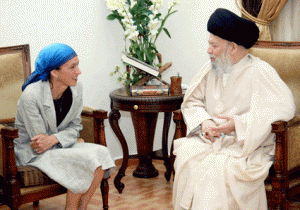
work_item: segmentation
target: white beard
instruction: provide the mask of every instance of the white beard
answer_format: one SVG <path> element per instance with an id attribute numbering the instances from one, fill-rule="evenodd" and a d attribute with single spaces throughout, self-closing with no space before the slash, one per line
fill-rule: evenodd
<path id="1" fill-rule="evenodd" d="M 215 58 L 215 61 L 213 62 L 211 62 L 212 66 L 212 71 L 216 73 L 217 75 L 221 73 L 229 73 L 233 67 L 233 63 L 231 61 L 225 53 L 219 58 L 215 57 L 217 56 L 212 55 L 209 57 L 214 58 Z"/>

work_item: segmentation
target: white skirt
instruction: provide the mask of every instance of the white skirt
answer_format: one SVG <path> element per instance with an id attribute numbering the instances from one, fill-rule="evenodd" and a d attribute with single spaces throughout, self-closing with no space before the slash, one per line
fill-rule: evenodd
<path id="1" fill-rule="evenodd" d="M 28 165 L 36 167 L 39 169 L 52 179 L 69 190 L 74 193 L 85 193 L 89 189 L 94 178 L 94 174 L 96 169 L 101 166 L 103 170 L 106 170 L 104 177 L 105 178 L 109 177 L 113 172 L 115 168 L 115 164 L 107 147 L 101 145 L 90 143 L 77 143 L 72 146 L 68 148 L 62 148 L 52 149 L 45 152 L 41 154 L 29 162 Z"/>

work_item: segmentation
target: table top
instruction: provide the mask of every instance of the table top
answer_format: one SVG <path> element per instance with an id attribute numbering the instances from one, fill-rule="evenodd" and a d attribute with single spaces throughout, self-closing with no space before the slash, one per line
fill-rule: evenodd
<path id="1" fill-rule="evenodd" d="M 120 88 L 111 92 L 109 95 L 111 99 L 111 105 L 112 109 L 114 109 L 126 111 L 135 111 L 158 112 L 166 112 L 173 111 L 179 109 L 183 100 L 184 94 L 178 95 L 169 95 L 147 96 L 130 96 L 130 91 L 124 88 Z"/>

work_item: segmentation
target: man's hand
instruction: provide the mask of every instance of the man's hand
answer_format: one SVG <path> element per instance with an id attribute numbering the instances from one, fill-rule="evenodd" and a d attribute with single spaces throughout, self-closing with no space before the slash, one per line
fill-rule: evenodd
<path id="1" fill-rule="evenodd" d="M 233 117 L 225 116 L 218 116 L 218 118 L 223 119 L 227 119 L 227 122 L 225 124 L 215 127 L 211 127 L 210 130 L 214 132 L 222 133 L 227 134 L 233 131 L 235 131 L 234 117 L 233 119 Z"/>
<path id="2" fill-rule="evenodd" d="M 59 142 L 54 135 L 49 135 L 51 136 L 44 134 L 40 134 L 35 136 L 31 139 L 32 142 L 30 144 L 34 151 L 39 154 L 42 153 L 46 151 Z"/>
<path id="3" fill-rule="evenodd" d="M 204 134 L 205 138 L 209 139 L 213 144 L 215 140 L 215 137 L 219 137 L 220 136 L 220 132 L 213 130 L 213 128 L 217 128 L 217 125 L 211 120 L 207 120 L 205 121 L 201 124 L 202 128 L 202 132 L 206 133 Z"/>

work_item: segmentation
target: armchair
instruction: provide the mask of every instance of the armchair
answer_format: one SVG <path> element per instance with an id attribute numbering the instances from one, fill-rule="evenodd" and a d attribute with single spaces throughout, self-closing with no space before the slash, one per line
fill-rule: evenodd
<path id="1" fill-rule="evenodd" d="M 0 116 L 0 197 L 0 203 L 8 206 L 13 210 L 18 209 L 19 206 L 26 203 L 33 202 L 33 206 L 37 206 L 40 200 L 62 194 L 68 192 L 65 188 L 52 180 L 37 168 L 30 166 L 16 166 L 14 151 L 13 139 L 18 137 L 18 130 L 14 128 L 14 117 L 16 113 L 17 106 L 17 102 L 21 94 L 21 86 L 26 78 L 30 75 L 30 58 L 29 45 L 16 46 L 0 48 L 0 101 L 1 105 Z M 83 129 L 79 135 L 87 142 L 97 143 L 106 146 L 104 127 L 104 120 L 107 119 L 107 112 L 102 110 L 94 110 L 85 106 L 82 113 L 82 121 Z M 109 187 L 107 179 L 102 179 L 101 188 L 103 203 L 103 209 L 108 210 L 108 197 Z"/>
<path id="2" fill-rule="evenodd" d="M 294 118 L 288 122 L 279 121 L 272 124 L 272 132 L 274 132 L 276 136 L 276 147 L 274 163 L 269 172 L 269 175 L 265 182 L 266 191 L 269 209 L 290 209 L 293 201 L 299 200 L 300 184 L 300 157 L 299 153 L 300 145 L 300 84 L 300 42 L 275 42 L 259 41 L 250 49 L 250 53 L 266 61 L 275 68 L 282 79 L 289 87 L 294 95 L 296 107 L 296 114 Z M 183 116 L 180 110 L 175 110 L 173 119 L 176 125 L 174 139 L 180 138 L 186 136 L 186 125 L 185 127 Z M 174 162 L 175 156 L 171 155 L 172 167 Z"/>

